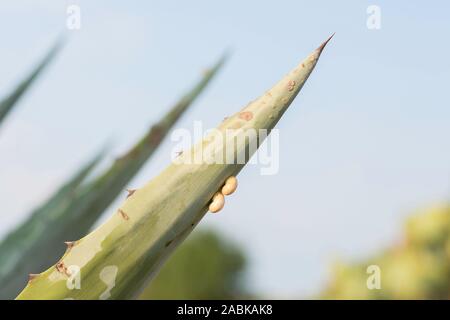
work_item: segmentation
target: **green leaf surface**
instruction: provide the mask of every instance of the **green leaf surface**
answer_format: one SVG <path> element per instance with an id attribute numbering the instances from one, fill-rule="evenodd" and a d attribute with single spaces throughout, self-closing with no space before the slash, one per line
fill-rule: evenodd
<path id="1" fill-rule="evenodd" d="M 203 161 L 188 163 L 172 163 L 159 175 L 132 194 L 108 220 L 95 230 L 69 247 L 61 259 L 52 267 L 30 280 L 17 299 L 125 299 L 137 297 L 148 284 L 176 247 L 185 239 L 206 213 L 212 197 L 221 187 L 228 177 L 237 175 L 244 165 L 235 162 L 223 164 L 207 161 L 223 153 L 223 149 L 229 147 L 216 133 L 208 136 L 181 155 L 179 160 L 198 159 Z M 235 160 L 238 155 L 245 153 L 251 156 L 253 151 L 250 147 L 256 138 L 247 135 L 248 131 L 263 129 L 272 130 L 298 93 L 314 68 L 326 43 L 325 42 L 272 88 L 240 111 L 222 122 L 217 129 L 221 134 L 230 129 L 239 142 L 232 145 Z"/>

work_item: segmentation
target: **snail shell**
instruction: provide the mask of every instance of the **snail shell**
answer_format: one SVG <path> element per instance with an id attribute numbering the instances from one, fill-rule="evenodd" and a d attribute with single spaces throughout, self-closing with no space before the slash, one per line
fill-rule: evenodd
<path id="1" fill-rule="evenodd" d="M 232 176 L 226 180 L 224 185 L 221 190 L 223 195 L 229 195 L 235 192 L 236 188 L 237 190 L 237 185 L 238 185 L 236 177 Z"/>
<path id="2" fill-rule="evenodd" d="M 212 201 L 209 206 L 209 211 L 213 213 L 215 213 L 219 211 L 224 207 L 225 201 L 224 195 L 220 192 L 216 192 L 213 197 L 212 200 Z"/>

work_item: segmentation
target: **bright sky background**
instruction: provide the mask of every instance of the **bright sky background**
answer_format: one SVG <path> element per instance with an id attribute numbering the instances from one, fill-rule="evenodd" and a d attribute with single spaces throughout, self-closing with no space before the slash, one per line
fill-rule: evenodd
<path id="1" fill-rule="evenodd" d="M 219 229 L 243 248 L 250 258 L 249 285 L 256 291 L 270 297 L 304 297 L 315 293 L 326 282 L 328 269 L 334 258 L 355 259 L 367 256 L 399 238 L 402 222 L 413 210 L 450 198 L 450 107 L 448 91 L 450 68 L 450 25 L 448 1 L 422 2 L 404 1 L 261 1 L 206 1 L 8 0 L 0 3 L 0 97 L 4 94 L 35 65 L 61 32 L 70 34 L 70 41 L 57 59 L 0 128 L 0 236 L 14 226 L 111 137 L 115 143 L 109 161 L 124 150 L 199 78 L 201 71 L 215 61 L 227 47 L 233 49 L 232 58 L 207 90 L 176 126 L 191 129 L 195 120 L 201 120 L 206 128 L 214 127 L 225 116 L 235 111 L 266 90 L 332 33 L 337 34 L 324 52 L 314 73 L 280 123 L 280 172 L 273 176 L 260 176 L 258 166 L 249 166 L 240 174 L 238 192 L 228 199 L 225 209 L 218 215 L 208 215 L 201 224 Z M 173 142 L 167 140 L 129 187 L 139 187 L 169 164 Z M 71 4 L 81 5 L 82 30 L 69 32 L 66 28 L 66 7 Z M 366 8 L 373 3 L 381 7 L 381 30 L 368 30 Z"/>

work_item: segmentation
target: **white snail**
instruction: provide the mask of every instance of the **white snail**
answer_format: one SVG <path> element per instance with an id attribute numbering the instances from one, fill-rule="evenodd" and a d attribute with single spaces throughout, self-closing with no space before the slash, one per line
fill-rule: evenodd
<path id="1" fill-rule="evenodd" d="M 224 185 L 221 190 L 223 195 L 228 195 L 233 194 L 237 187 L 237 181 L 236 177 L 232 176 L 226 180 Z"/>
<path id="2" fill-rule="evenodd" d="M 209 206 L 209 211 L 213 213 L 215 213 L 219 211 L 224 207 L 225 201 L 224 195 L 220 192 L 216 192 L 213 197 L 212 200 L 211 204 Z"/>
<path id="3" fill-rule="evenodd" d="M 215 213 L 219 211 L 224 207 L 225 201 L 225 195 L 229 195 L 236 191 L 237 185 L 237 181 L 236 177 L 232 176 L 225 181 L 225 183 L 221 189 L 221 191 L 215 193 L 209 206 L 209 211 Z"/>

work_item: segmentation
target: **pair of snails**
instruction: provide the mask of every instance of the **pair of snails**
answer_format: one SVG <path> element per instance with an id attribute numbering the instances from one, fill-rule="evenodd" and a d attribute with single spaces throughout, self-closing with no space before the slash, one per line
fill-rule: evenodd
<path id="1" fill-rule="evenodd" d="M 237 187 L 237 181 L 236 177 L 232 176 L 230 176 L 225 182 L 225 183 L 221 189 L 221 190 L 215 193 L 209 206 L 209 211 L 213 213 L 215 213 L 219 211 L 224 207 L 225 201 L 225 196 L 232 194 L 236 189 Z"/>

